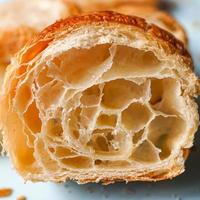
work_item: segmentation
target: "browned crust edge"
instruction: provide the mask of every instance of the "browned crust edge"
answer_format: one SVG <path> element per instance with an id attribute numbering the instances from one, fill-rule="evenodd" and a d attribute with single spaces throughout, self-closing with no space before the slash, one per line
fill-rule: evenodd
<path id="1" fill-rule="evenodd" d="M 175 38 L 173 35 L 155 25 L 151 24 L 149 24 L 142 18 L 134 16 L 130 16 L 110 11 L 103 11 L 99 12 L 96 12 L 88 14 L 86 14 L 78 16 L 73 16 L 63 20 L 58 21 L 45 29 L 29 44 L 29 46 L 34 44 L 42 40 L 48 40 L 53 41 L 56 37 L 55 35 L 59 34 L 60 32 L 65 31 L 66 34 L 69 33 L 79 26 L 87 25 L 92 24 L 113 24 L 129 25 L 137 28 L 144 32 L 144 33 L 149 34 L 154 37 L 163 42 L 167 43 L 172 53 L 177 53 L 182 56 L 184 56 L 191 59 L 191 58 L 183 43 Z"/>
<path id="2" fill-rule="evenodd" d="M 144 5 L 140 3 L 136 3 L 130 2 L 129 3 L 123 2 L 118 2 L 120 3 L 116 3 L 110 7 L 112 9 L 110 10 L 119 9 L 125 7 L 130 6 L 130 8 L 136 8 L 136 12 L 138 8 L 139 9 L 143 10 L 143 12 L 147 12 L 147 14 L 154 15 L 160 20 L 167 26 L 172 28 L 173 29 L 181 31 L 182 36 L 182 40 L 184 43 L 184 44 L 188 45 L 188 39 L 187 34 L 185 30 L 181 24 L 172 16 L 165 11 L 151 5 Z"/>

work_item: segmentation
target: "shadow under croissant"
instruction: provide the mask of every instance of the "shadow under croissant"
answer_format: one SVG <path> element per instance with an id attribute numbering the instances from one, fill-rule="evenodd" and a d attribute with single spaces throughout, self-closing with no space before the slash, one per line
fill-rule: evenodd
<path id="1" fill-rule="evenodd" d="M 77 195 L 83 195 L 83 199 L 89 195 L 90 199 L 94 195 L 95 200 L 102 199 L 115 199 L 115 200 L 124 198 L 122 200 L 131 199 L 140 199 L 148 197 L 156 198 L 161 199 L 165 198 L 170 199 L 182 199 L 182 197 L 190 199 L 191 195 L 199 199 L 200 187 L 200 172 L 199 174 L 200 166 L 200 127 L 195 137 L 195 142 L 188 159 L 186 163 L 186 168 L 185 172 L 181 175 L 177 177 L 172 180 L 167 180 L 153 183 L 145 182 L 134 182 L 126 184 L 127 183 L 117 183 L 106 186 L 99 184 L 91 184 L 79 185 L 73 182 L 68 182 L 64 184 L 64 190 L 69 193 L 73 193 L 73 197 Z M 200 107 L 200 98 L 198 98 L 198 104 Z M 200 108 L 199 111 L 200 114 Z"/>

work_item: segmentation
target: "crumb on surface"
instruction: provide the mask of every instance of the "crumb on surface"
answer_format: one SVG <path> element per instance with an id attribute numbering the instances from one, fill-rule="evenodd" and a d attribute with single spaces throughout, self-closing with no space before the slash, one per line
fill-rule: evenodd
<path id="1" fill-rule="evenodd" d="M 20 196 L 16 199 L 19 200 L 26 200 L 27 198 L 26 197 L 22 195 L 23 196 Z"/>
<path id="2" fill-rule="evenodd" d="M 7 197 L 11 195 L 13 191 L 11 188 L 1 188 L 0 191 L 0 198 L 3 197 Z"/>

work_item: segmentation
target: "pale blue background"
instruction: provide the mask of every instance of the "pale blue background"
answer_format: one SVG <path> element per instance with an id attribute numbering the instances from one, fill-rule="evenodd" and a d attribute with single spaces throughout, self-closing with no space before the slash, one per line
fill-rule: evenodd
<path id="1" fill-rule="evenodd" d="M 170 181 L 164 181 L 157 183 L 130 183 L 126 185 L 125 183 L 119 183 L 108 186 L 104 186 L 97 184 L 77 185 L 76 183 L 70 182 L 65 184 L 39 183 L 35 184 L 29 183 L 24 184 L 23 180 L 10 168 L 8 159 L 4 158 L 0 158 L 0 187 L 10 187 L 14 189 L 13 195 L 9 198 L 4 198 L 8 200 L 13 200 L 20 195 L 25 195 L 30 200 L 99 200 L 103 199 L 112 200 L 163 200 L 167 199 L 172 200 L 200 200 L 200 142 L 195 142 L 197 150 L 192 152 L 186 164 L 186 172 L 182 175 Z M 197 73 L 200 74 L 200 0 L 165 0 L 166 7 L 180 20 L 185 27 L 189 35 L 190 43 L 190 50 L 193 56 Z M 196 141 L 200 140 L 200 131 L 196 136 Z"/>

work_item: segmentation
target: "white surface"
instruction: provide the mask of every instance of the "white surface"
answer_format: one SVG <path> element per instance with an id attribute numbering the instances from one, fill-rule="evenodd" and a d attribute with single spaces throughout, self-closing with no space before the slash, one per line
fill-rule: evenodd
<path id="1" fill-rule="evenodd" d="M 12 200 L 21 195 L 25 195 L 28 200 L 99 200 L 103 199 L 114 200 L 167 200 L 200 200 L 200 144 L 196 144 L 198 151 L 192 152 L 187 163 L 186 172 L 182 175 L 170 181 L 164 181 L 157 183 L 130 183 L 126 185 L 125 183 L 119 183 L 108 186 L 104 186 L 97 184 L 77 185 L 76 183 L 70 182 L 65 184 L 41 183 L 24 183 L 22 179 L 11 168 L 7 158 L 0 158 L 0 188 L 5 187 L 10 187 L 14 189 L 14 193 L 11 197 L 2 199 Z M 190 43 L 190 48 L 194 59 L 197 72 L 200 74 L 200 0 L 165 0 L 171 9 L 171 10 L 182 23 L 185 27 L 189 35 Z M 197 134 L 196 139 L 200 137 L 200 134 Z"/>

